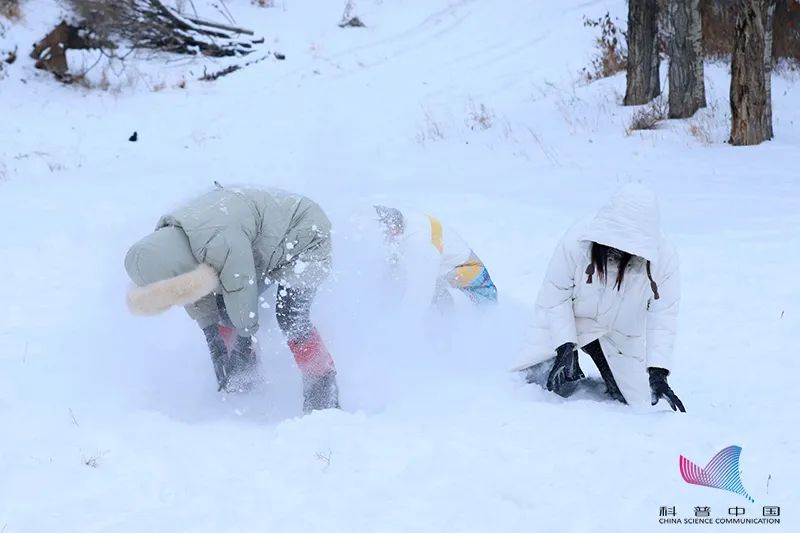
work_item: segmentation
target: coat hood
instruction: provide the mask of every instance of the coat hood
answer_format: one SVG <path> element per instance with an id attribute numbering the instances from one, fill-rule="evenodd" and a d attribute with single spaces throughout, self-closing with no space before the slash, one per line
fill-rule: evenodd
<path id="1" fill-rule="evenodd" d="M 650 261 L 655 261 L 658 255 L 660 235 L 660 219 L 657 198 L 654 192 L 646 187 L 636 184 L 628 184 L 615 193 L 607 203 L 602 207 L 583 233 L 581 240 L 591 241 L 613 247 Z"/>
<path id="2" fill-rule="evenodd" d="M 168 226 L 159 229 L 139 241 L 130 248 L 125 259 L 125 267 L 131 279 L 138 286 L 131 289 L 128 294 L 128 306 L 132 313 L 142 315 L 152 315 L 160 313 L 175 305 L 187 305 L 195 302 L 215 290 L 219 282 L 216 271 L 208 265 L 199 263 L 192 253 L 188 239 L 184 231 L 177 227 Z"/>

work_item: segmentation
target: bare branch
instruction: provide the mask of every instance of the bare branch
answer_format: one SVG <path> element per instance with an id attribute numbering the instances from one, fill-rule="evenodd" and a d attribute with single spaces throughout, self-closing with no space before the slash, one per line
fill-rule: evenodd
<path id="1" fill-rule="evenodd" d="M 149 49 L 189 55 L 201 54 L 214 57 L 246 55 L 252 52 L 254 44 L 258 44 L 258 40 L 241 40 L 238 35 L 253 35 L 253 31 L 247 29 L 203 19 L 199 17 L 184 14 L 166 5 L 160 0 L 122 0 L 111 2 L 104 0 L 68 0 L 77 14 L 83 20 L 82 24 L 93 31 L 101 38 L 117 41 L 127 41 L 134 49 Z"/>

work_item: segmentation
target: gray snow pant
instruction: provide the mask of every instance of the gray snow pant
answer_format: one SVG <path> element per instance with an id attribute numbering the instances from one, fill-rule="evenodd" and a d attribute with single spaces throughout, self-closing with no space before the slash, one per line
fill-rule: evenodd
<path id="1" fill-rule="evenodd" d="M 310 336 L 314 328 L 310 318 L 311 307 L 316 292 L 316 288 L 289 288 L 278 284 L 275 308 L 277 322 L 280 328 L 289 340 L 302 341 Z M 233 327 L 225 308 L 223 296 L 218 294 L 216 298 L 217 307 L 222 318 L 220 323 L 227 327 Z M 266 291 L 266 285 L 261 292 Z"/>

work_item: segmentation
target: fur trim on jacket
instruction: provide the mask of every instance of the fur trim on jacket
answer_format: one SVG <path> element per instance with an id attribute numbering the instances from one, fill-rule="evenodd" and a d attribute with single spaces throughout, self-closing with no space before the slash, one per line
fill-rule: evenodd
<path id="1" fill-rule="evenodd" d="M 193 303 L 214 291 L 219 284 L 219 278 L 217 272 L 210 266 L 206 264 L 200 264 L 197 268 L 184 274 L 139 287 L 132 288 L 128 293 L 127 301 L 130 311 L 137 315 L 149 316 L 159 314 L 176 305 L 186 306 Z"/>

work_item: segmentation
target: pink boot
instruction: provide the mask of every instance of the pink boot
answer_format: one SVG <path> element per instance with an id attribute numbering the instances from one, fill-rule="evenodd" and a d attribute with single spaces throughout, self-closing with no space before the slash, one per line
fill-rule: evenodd
<path id="1" fill-rule="evenodd" d="M 304 404 L 303 409 L 306 414 L 314 410 L 334 408 L 339 408 L 338 393 L 335 366 L 332 358 L 315 327 L 306 339 L 300 340 L 293 339 L 288 341 L 288 345 L 294 356 L 303 376 L 304 398 Z"/>
<path id="2" fill-rule="evenodd" d="M 250 391 L 263 381 L 258 371 L 258 357 L 256 345 L 248 343 L 249 347 L 246 351 L 233 350 L 237 340 L 236 328 L 217 323 L 217 328 L 222 338 L 228 353 L 226 360 L 226 371 L 227 375 L 226 388 L 229 392 L 246 392 Z"/>
<path id="3" fill-rule="evenodd" d="M 217 324 L 217 328 L 224 341 L 227 350 L 230 352 L 236 337 L 236 331 L 234 327 L 221 324 Z"/>

